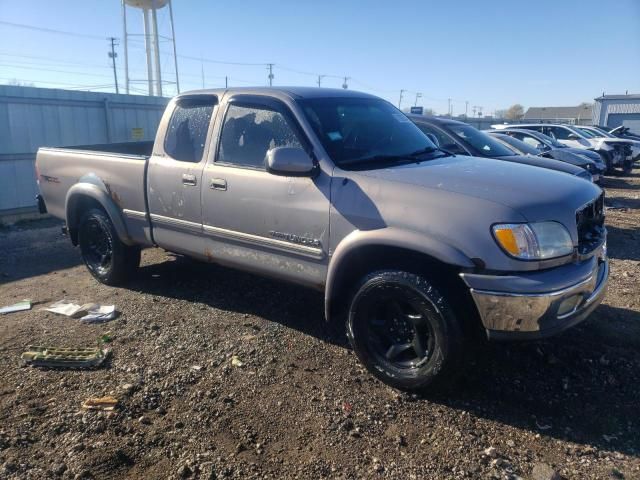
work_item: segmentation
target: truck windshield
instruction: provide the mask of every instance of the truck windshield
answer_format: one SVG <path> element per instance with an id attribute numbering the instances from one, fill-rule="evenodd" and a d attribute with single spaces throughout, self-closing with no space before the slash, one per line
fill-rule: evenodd
<path id="1" fill-rule="evenodd" d="M 515 155 L 513 151 L 498 141 L 487 134 L 469 125 L 459 124 L 451 125 L 449 124 L 445 126 L 449 131 L 465 142 L 481 152 L 483 156 L 492 157 L 511 156 Z"/>
<path id="2" fill-rule="evenodd" d="M 390 160 L 407 162 L 425 160 L 427 155 L 444 156 L 423 132 L 419 129 L 400 111 L 384 100 L 369 98 L 343 98 L 322 98 L 308 99 L 300 101 L 306 116 L 327 152 L 336 165 L 350 169 L 365 166 L 369 168 L 381 168 L 388 165 Z"/>

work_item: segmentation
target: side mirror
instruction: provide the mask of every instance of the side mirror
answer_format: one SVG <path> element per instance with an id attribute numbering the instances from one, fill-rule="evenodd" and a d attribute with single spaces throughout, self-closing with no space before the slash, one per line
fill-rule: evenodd
<path id="1" fill-rule="evenodd" d="M 315 166 L 311 157 L 302 149 L 298 147 L 277 147 L 269 150 L 266 155 L 265 162 L 267 171 L 271 174 L 292 177 L 298 177 L 311 176 L 315 170 Z"/>
<path id="2" fill-rule="evenodd" d="M 439 147 L 439 142 L 437 138 L 434 134 L 430 133 L 426 133 L 426 135 L 435 145 Z"/>
<path id="3" fill-rule="evenodd" d="M 577 134 L 571 133 L 567 136 L 568 140 L 579 140 L 580 138 Z"/>
<path id="4" fill-rule="evenodd" d="M 542 152 L 549 150 L 549 147 L 546 145 L 542 143 L 539 143 L 536 147 L 536 149 Z"/>

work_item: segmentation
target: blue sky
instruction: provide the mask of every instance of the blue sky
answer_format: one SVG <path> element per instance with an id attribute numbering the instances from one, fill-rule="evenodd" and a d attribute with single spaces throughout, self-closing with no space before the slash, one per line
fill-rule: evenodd
<path id="1" fill-rule="evenodd" d="M 441 113 L 447 112 L 447 98 L 451 98 L 455 115 L 465 111 L 465 104 L 482 106 L 485 114 L 518 102 L 526 106 L 572 105 L 591 100 L 602 93 L 640 93 L 640 0 L 597 1 L 587 0 L 484 1 L 460 0 L 453 2 L 419 1 L 293 1 L 235 1 L 173 0 L 178 55 L 259 65 L 227 65 L 179 58 L 182 89 L 201 88 L 203 68 L 207 87 L 223 86 L 225 74 L 233 85 L 264 85 L 267 81 L 266 63 L 274 63 L 275 85 L 316 85 L 318 74 L 337 76 L 323 78 L 323 86 L 340 87 L 343 75 L 351 77 L 349 88 L 372 92 L 397 103 L 400 89 L 406 89 L 403 106 L 413 105 L 416 91 L 424 94 L 420 103 Z M 0 22 L 15 23 L 88 35 L 81 37 L 25 29 L 0 23 L 0 84 L 14 78 L 29 81 L 39 86 L 80 88 L 103 85 L 106 92 L 113 82 L 106 37 L 122 37 L 120 0 L 0 0 Z M 132 78 L 144 79 L 144 53 L 138 41 L 131 48 Z M 166 78 L 174 75 L 166 43 L 162 60 Z M 130 29 L 140 31 L 141 19 L 130 12 Z M 160 12 L 159 23 L 168 32 L 168 13 Z M 122 42 L 120 41 L 118 71 L 122 83 Z"/>

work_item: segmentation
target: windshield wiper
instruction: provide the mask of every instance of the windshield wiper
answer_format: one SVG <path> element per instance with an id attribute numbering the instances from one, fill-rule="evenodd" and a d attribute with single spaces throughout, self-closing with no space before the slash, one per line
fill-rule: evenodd
<path id="1" fill-rule="evenodd" d="M 421 161 L 412 156 L 408 155 L 375 155 L 368 157 L 360 157 L 341 161 L 338 165 L 343 166 L 349 165 L 349 166 L 365 164 L 378 163 L 389 163 L 418 162 Z"/>
<path id="2" fill-rule="evenodd" d="M 453 153 L 447 150 L 441 148 L 437 146 L 433 146 L 435 147 L 427 147 L 423 149 L 418 150 L 409 154 L 410 157 L 416 157 L 420 155 L 425 154 L 433 153 L 437 151 L 441 152 L 445 154 L 444 156 L 450 156 L 454 157 L 457 156 Z"/>
<path id="3" fill-rule="evenodd" d="M 341 161 L 339 165 L 342 166 L 349 166 L 376 163 L 381 163 L 386 164 L 390 163 L 394 164 L 399 163 L 407 163 L 411 162 L 420 163 L 420 162 L 433 159 L 433 158 L 417 158 L 421 155 L 432 153 L 439 151 L 446 154 L 442 156 L 455 156 L 456 155 L 438 147 L 428 147 L 406 154 L 387 154 L 375 155 L 368 157 L 360 157 Z M 441 158 L 441 156 L 435 158 Z"/>

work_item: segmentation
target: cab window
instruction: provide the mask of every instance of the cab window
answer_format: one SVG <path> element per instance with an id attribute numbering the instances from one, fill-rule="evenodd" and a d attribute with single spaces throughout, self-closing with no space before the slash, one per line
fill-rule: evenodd
<path id="1" fill-rule="evenodd" d="M 173 112 L 166 132 L 164 148 L 166 154 L 176 160 L 196 163 L 201 161 L 204 150 L 207 134 L 213 110 L 217 102 L 216 97 L 205 95 L 196 97 L 179 99 Z"/>
<path id="2" fill-rule="evenodd" d="M 302 146 L 295 132 L 284 115 L 277 111 L 266 108 L 258 108 L 251 106 L 244 106 L 237 104 L 231 104 L 227 110 L 222 131 L 218 156 L 218 162 L 247 167 L 265 168 L 265 158 L 268 151 L 276 147 L 284 146 L 301 148 Z"/>

